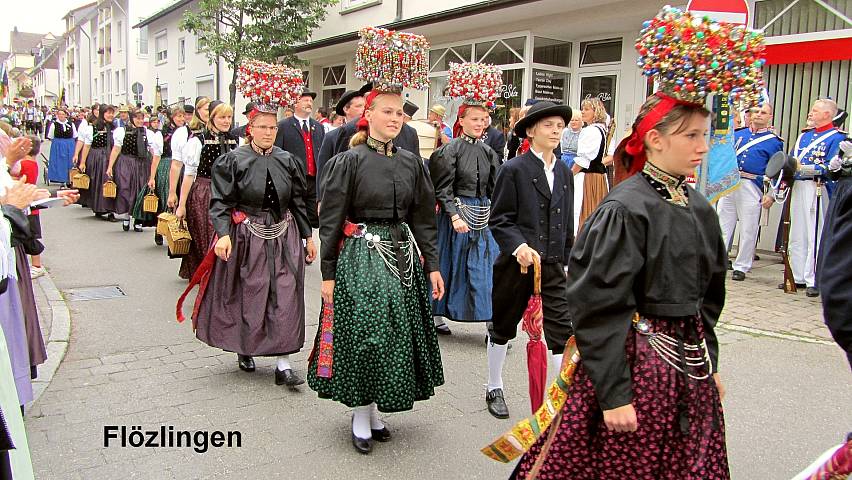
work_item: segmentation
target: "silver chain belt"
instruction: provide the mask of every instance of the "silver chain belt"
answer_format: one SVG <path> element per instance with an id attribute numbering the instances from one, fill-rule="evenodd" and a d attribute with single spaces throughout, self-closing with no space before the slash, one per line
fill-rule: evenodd
<path id="1" fill-rule="evenodd" d="M 681 367 L 680 357 L 677 351 L 678 340 L 670 335 L 658 332 L 652 332 L 649 320 L 640 317 L 634 320 L 634 328 L 639 334 L 648 338 L 648 342 L 652 349 L 667 363 L 679 372 L 684 373 L 694 380 L 703 380 L 708 378 L 712 371 L 712 364 L 705 340 L 700 344 L 693 344 L 683 343 L 684 353 L 684 362 L 687 368 L 695 369 L 706 367 L 707 373 L 703 375 L 696 375 L 684 371 Z"/>
<path id="2" fill-rule="evenodd" d="M 457 196 L 454 201 L 461 218 L 468 226 L 472 230 L 478 231 L 487 228 L 490 216 L 491 208 L 490 204 L 483 206 L 463 204 Z"/>
<path id="3" fill-rule="evenodd" d="M 264 240 L 270 240 L 275 239 L 283 235 L 287 232 L 292 215 L 288 211 L 282 221 L 271 225 L 268 225 L 252 222 L 248 217 L 242 222 L 253 235 Z"/>
<path id="4" fill-rule="evenodd" d="M 382 239 L 380 235 L 368 232 L 366 223 L 357 224 L 358 229 L 356 233 L 352 235 L 352 238 L 363 238 L 367 243 L 368 248 L 375 250 L 379 255 L 389 272 L 400 281 L 406 287 L 412 287 L 414 278 L 414 262 L 420 260 L 420 250 L 407 224 L 402 224 L 409 240 L 398 242 L 399 247 L 403 252 L 405 265 L 401 272 L 396 262 L 396 256 L 394 252 L 394 241 Z"/>

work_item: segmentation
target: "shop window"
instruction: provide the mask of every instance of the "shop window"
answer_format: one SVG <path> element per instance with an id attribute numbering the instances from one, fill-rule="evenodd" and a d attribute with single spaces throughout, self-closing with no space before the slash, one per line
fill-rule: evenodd
<path id="1" fill-rule="evenodd" d="M 480 42 L 475 45 L 476 61 L 481 62 L 497 64 L 497 65 L 521 63 L 525 61 L 525 49 L 526 37 L 514 37 L 514 38 L 492 41 Z"/>
<path id="2" fill-rule="evenodd" d="M 540 37 L 534 37 L 533 63 L 565 67 L 569 67 L 571 60 L 571 51 L 572 43 L 568 42 Z"/>
<path id="3" fill-rule="evenodd" d="M 622 41 L 619 39 L 612 39 L 590 42 L 581 42 L 580 47 L 581 51 L 580 66 L 608 63 L 620 62 L 622 53 Z"/>
<path id="4" fill-rule="evenodd" d="M 337 103 L 345 92 L 347 90 L 343 87 L 339 88 L 323 88 L 323 100 L 322 105 L 332 111 Z"/>
<path id="5" fill-rule="evenodd" d="M 792 3 L 788 0 L 760 0 L 755 3 L 755 15 L 754 26 L 764 31 L 767 37 L 837 30 L 847 29 L 852 22 L 852 3 L 847 0 L 801 0 Z"/>
<path id="6" fill-rule="evenodd" d="M 539 100 L 544 100 L 553 102 L 559 104 L 565 104 L 568 97 L 568 90 L 570 83 L 570 76 L 568 73 L 539 69 L 533 69 L 532 88 L 532 98 Z"/>
<path id="7" fill-rule="evenodd" d="M 303 84 L 305 89 L 309 89 L 310 83 L 309 85 L 309 80 L 310 76 L 309 75 L 309 71 L 303 70 L 302 72 L 302 76 Z"/>
<path id="8" fill-rule="evenodd" d="M 448 71 L 450 67 L 450 63 L 456 63 L 471 62 L 472 47 L 469 45 L 460 45 L 447 48 L 430 51 L 430 72 L 437 72 Z"/>
<path id="9" fill-rule="evenodd" d="M 329 87 L 345 85 L 346 83 L 346 65 L 335 65 L 337 66 L 325 67 L 322 69 L 323 87 Z"/>
<path id="10" fill-rule="evenodd" d="M 596 97 L 601 100 L 605 107 L 606 112 L 612 115 L 615 104 L 616 88 L 618 81 L 617 75 L 597 75 L 582 77 L 580 81 L 580 101 L 589 98 Z"/>

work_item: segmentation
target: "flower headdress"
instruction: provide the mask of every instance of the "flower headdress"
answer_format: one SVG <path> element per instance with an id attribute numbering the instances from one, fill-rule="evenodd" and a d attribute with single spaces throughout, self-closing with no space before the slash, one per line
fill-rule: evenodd
<path id="1" fill-rule="evenodd" d="M 466 63 L 450 63 L 447 90 L 448 95 L 452 97 L 464 97 L 464 104 L 479 105 L 491 105 L 498 96 L 503 83 L 501 69 L 493 64 L 464 62 Z"/>
<path id="2" fill-rule="evenodd" d="M 357 47 L 355 59 L 355 77 L 367 82 L 373 82 L 375 89 L 385 91 L 398 91 L 403 88 L 424 89 L 428 86 L 428 62 L 427 55 L 429 44 L 425 37 L 415 34 L 372 27 L 364 27 L 359 32 L 361 38 Z"/>
<path id="3" fill-rule="evenodd" d="M 303 88 L 302 71 L 282 65 L 271 64 L 255 60 L 250 60 L 241 64 L 238 69 L 236 86 L 243 96 L 256 103 L 255 108 L 259 112 L 273 113 L 277 111 L 278 106 L 285 106 L 294 104 L 302 94 Z"/>

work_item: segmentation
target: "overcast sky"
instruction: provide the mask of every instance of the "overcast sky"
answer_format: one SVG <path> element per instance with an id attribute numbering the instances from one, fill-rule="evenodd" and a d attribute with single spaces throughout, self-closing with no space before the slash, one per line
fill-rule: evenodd
<path id="1" fill-rule="evenodd" d="M 9 46 L 10 33 L 16 25 L 19 30 L 31 33 L 52 33 L 57 36 L 64 34 L 64 24 L 62 17 L 72 9 L 91 3 L 91 0 L 2 0 L 0 8 L 0 50 L 7 51 Z"/>

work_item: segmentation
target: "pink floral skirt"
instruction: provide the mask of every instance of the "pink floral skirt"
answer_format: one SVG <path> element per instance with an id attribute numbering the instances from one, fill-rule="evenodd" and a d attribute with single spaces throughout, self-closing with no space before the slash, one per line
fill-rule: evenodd
<path id="1" fill-rule="evenodd" d="M 562 412 L 561 422 L 550 427 L 521 459 L 513 475 L 516 479 L 560 480 L 726 480 L 730 478 L 726 449 L 723 413 L 718 391 L 712 376 L 702 380 L 687 379 L 652 348 L 647 337 L 632 329 L 626 344 L 626 354 L 632 370 L 633 405 L 637 413 L 638 431 L 629 433 L 608 431 L 605 425 L 592 383 L 581 361 L 576 370 Z M 700 318 L 650 320 L 652 331 L 674 336 L 678 323 L 685 332 L 684 342 L 698 344 L 705 338 Z M 535 466 L 553 427 L 558 429 L 536 472 Z M 707 374 L 706 368 L 688 370 L 695 376 Z"/>

